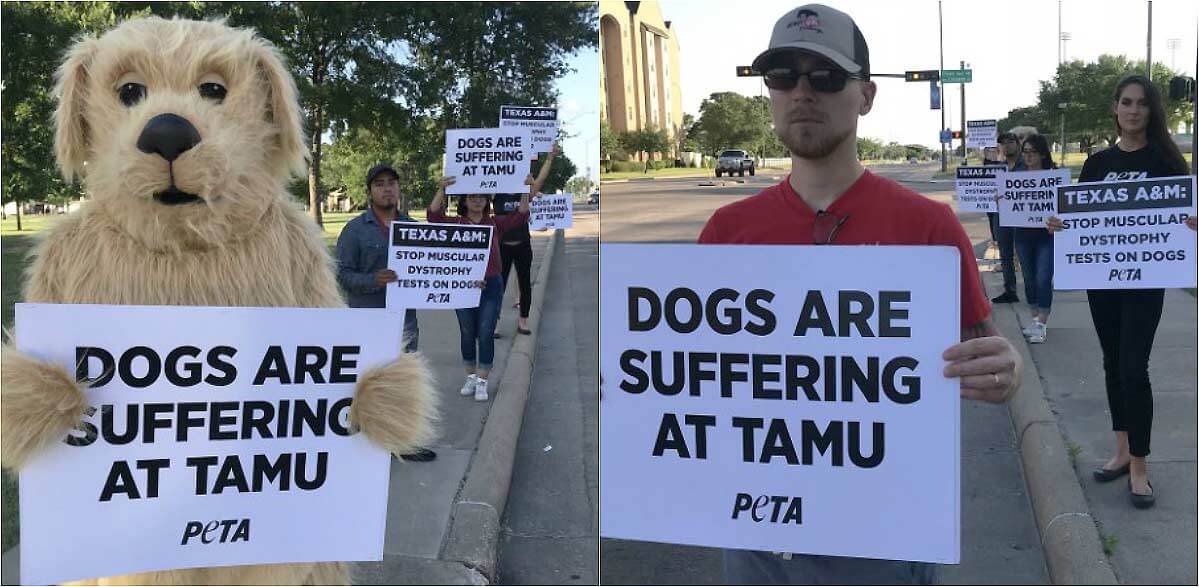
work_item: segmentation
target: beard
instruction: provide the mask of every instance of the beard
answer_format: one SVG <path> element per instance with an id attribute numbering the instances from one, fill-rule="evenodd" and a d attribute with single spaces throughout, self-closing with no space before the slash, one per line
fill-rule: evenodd
<path id="1" fill-rule="evenodd" d="M 848 129 L 842 132 L 820 136 L 814 133 L 806 133 L 799 131 L 777 133 L 781 141 L 793 155 L 804 159 L 816 160 L 825 158 L 842 146 L 851 137 L 852 131 Z"/>

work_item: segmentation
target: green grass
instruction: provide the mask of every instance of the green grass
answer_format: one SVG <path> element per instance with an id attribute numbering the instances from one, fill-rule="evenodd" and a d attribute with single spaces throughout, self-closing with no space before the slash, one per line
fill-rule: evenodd
<path id="1" fill-rule="evenodd" d="M 1081 446 L 1073 442 L 1067 442 L 1068 454 L 1072 466 L 1077 466 L 1077 457 L 1081 454 L 1082 448 Z"/>

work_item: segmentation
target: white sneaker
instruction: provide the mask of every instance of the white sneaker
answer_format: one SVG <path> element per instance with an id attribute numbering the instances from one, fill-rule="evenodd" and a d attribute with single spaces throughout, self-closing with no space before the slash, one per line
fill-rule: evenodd
<path id="1" fill-rule="evenodd" d="M 1038 322 L 1037 324 L 1039 327 L 1037 331 L 1029 336 L 1028 342 L 1032 344 L 1037 344 L 1044 343 L 1047 332 L 1047 325 Z"/>
<path id="2" fill-rule="evenodd" d="M 477 401 L 487 401 L 489 398 L 487 390 L 487 385 L 488 383 L 486 379 L 478 378 L 476 377 L 474 392 L 474 399 Z"/>
<path id="3" fill-rule="evenodd" d="M 1035 334 L 1039 333 L 1042 325 L 1038 319 L 1034 318 L 1029 326 L 1024 328 L 1022 332 L 1024 336 L 1029 337 Z"/>
<path id="4" fill-rule="evenodd" d="M 479 380 L 478 376 L 476 374 L 472 374 L 467 376 L 466 380 L 459 393 L 463 396 L 469 396 L 475 393 L 476 387 Z"/>

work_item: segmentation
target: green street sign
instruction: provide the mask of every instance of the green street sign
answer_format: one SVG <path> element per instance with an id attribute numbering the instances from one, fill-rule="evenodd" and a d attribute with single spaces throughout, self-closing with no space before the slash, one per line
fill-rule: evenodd
<path id="1" fill-rule="evenodd" d="M 941 73 L 941 79 L 942 83 L 970 83 L 972 80 L 972 69 L 963 69 L 961 70 L 943 70 Z"/>

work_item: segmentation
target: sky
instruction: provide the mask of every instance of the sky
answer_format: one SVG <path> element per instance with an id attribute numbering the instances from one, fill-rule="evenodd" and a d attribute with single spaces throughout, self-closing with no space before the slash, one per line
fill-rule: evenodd
<path id="1" fill-rule="evenodd" d="M 1052 78 L 1058 61 L 1058 3 L 1047 0 L 945 0 L 942 5 L 944 40 L 944 69 L 958 69 L 963 59 L 973 71 L 973 81 L 965 87 L 966 120 L 1003 118 L 1011 108 L 1035 104 L 1040 81 Z M 679 37 L 683 111 L 698 117 L 700 102 L 713 92 L 733 91 L 752 96 L 764 91 L 759 78 L 736 78 L 735 66 L 750 64 L 755 56 L 767 48 L 772 27 L 779 17 L 802 4 L 796 1 L 754 0 L 751 9 L 739 9 L 731 19 L 727 1 L 701 0 L 659 0 L 663 14 Z M 850 14 L 862 31 L 869 47 L 873 73 L 902 73 L 908 70 L 940 69 L 938 3 L 934 0 L 904 0 L 898 3 L 873 0 L 826 0 L 826 4 Z M 1105 52 L 1143 60 L 1146 56 L 1148 0 L 1062 0 L 1062 30 L 1072 36 L 1065 44 L 1066 59 L 1092 61 Z M 875 77 L 878 91 L 873 110 L 859 121 L 858 136 L 937 148 L 942 113 L 930 109 L 929 84 Z M 1153 0 L 1152 59 L 1196 77 L 1196 31 L 1199 3 L 1192 0 Z M 959 84 L 947 84 L 943 94 L 947 127 L 960 128 L 961 104 Z M 1179 40 L 1172 57 L 1169 40 Z"/>
<path id="2" fill-rule="evenodd" d="M 570 58 L 570 65 L 575 71 L 558 80 L 555 87 L 560 91 L 558 119 L 560 131 L 572 136 L 561 142 L 563 152 L 578 168 L 576 175 L 586 175 L 588 170 L 587 159 L 591 160 L 590 168 L 591 178 L 598 183 L 599 179 L 599 145 L 598 140 L 599 118 L 598 105 L 600 68 L 597 48 L 590 48 L 584 51 L 577 52 Z"/>

